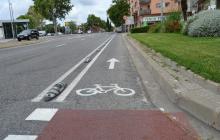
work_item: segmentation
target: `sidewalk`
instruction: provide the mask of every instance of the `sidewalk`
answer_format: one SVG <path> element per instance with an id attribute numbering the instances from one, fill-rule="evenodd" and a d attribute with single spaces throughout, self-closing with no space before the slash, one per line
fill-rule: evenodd
<path id="1" fill-rule="evenodd" d="M 217 90 L 216 92 L 213 92 L 212 88 L 203 87 L 203 84 L 198 83 L 193 77 L 190 78 L 185 75 L 189 75 L 190 71 L 179 72 L 177 67 L 179 67 L 175 63 L 170 61 L 170 64 L 173 64 L 173 66 L 167 64 L 168 60 L 159 54 L 149 49 L 143 49 L 147 48 L 132 38 L 125 36 L 125 38 L 129 44 L 130 43 L 132 47 L 129 50 L 132 55 L 132 49 L 136 49 L 138 53 L 143 56 L 147 64 L 147 66 L 156 81 L 160 86 L 161 90 L 163 90 L 171 101 L 176 105 L 189 113 L 198 119 L 213 127 L 218 130 L 220 130 L 220 102 L 219 85 L 215 85 Z M 143 71 L 139 64 L 136 64 L 137 70 L 143 72 Z M 147 84 L 144 84 L 148 89 Z M 213 85 L 210 82 L 209 85 Z M 132 56 L 135 57 L 135 55 Z"/>
<path id="2" fill-rule="evenodd" d="M 0 39 L 0 43 L 5 43 L 13 40 L 14 39 Z"/>
<path id="3" fill-rule="evenodd" d="M 29 41 L 28 40 L 24 40 L 20 41 L 20 42 L 15 39 L 4 39 L 0 40 L 0 49 L 5 48 L 20 47 L 27 45 L 29 45 L 43 42 L 48 40 L 52 37 L 40 37 L 39 40 L 33 39 Z"/>

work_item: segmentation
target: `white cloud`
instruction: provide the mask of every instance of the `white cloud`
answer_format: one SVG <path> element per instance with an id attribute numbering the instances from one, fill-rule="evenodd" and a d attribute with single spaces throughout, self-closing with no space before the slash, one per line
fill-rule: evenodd
<path id="1" fill-rule="evenodd" d="M 95 14 L 95 15 L 100 17 L 105 20 L 106 20 L 107 16 L 106 15 L 106 11 L 110 5 L 112 1 L 113 0 L 71 0 L 71 1 L 74 6 L 73 8 L 68 15 L 67 15 L 65 20 L 64 21 L 69 21 L 71 20 L 75 21 L 79 24 L 86 21 L 88 14 Z M 18 16 L 26 13 L 30 5 L 33 5 L 33 1 L 31 0 L 22 0 L 22 4 L 21 5 L 21 0 L 11 0 L 12 4 L 13 2 L 14 16 L 15 18 L 18 17 Z M 10 19 L 10 17 L 8 5 L 8 0 L 0 0 L 0 20 L 9 19 Z M 62 23 L 63 21 L 59 21 Z"/>

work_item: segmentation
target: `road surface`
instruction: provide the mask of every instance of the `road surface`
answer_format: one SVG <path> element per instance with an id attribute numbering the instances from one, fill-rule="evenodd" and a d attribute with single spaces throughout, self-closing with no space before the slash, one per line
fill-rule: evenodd
<path id="1" fill-rule="evenodd" d="M 97 34 L 75 35 L 58 38 L 39 44 L 22 47 L 7 49 L 0 49 L 0 139 L 10 140 L 27 139 L 60 139 L 65 135 L 65 139 L 73 139 L 76 135 L 78 139 L 122 139 L 127 138 L 131 135 L 135 139 L 155 139 L 162 138 L 167 139 L 180 137 L 186 139 L 196 139 L 191 134 L 187 133 L 175 125 L 166 114 L 161 111 L 153 105 L 147 97 L 147 94 L 141 83 L 141 79 L 136 70 L 125 43 L 121 35 L 112 33 L 101 33 Z M 55 99 L 49 102 L 45 102 L 43 98 L 48 90 L 58 82 L 64 82 L 68 85 L 64 92 Z M 186 127 L 193 131 L 182 113 L 178 113 L 173 115 L 175 119 L 179 118 L 184 122 Z M 152 135 L 144 135 L 145 130 Z M 117 132 L 113 131 L 116 127 L 119 128 Z M 143 122 L 149 125 L 143 126 Z M 161 134 L 157 135 L 159 130 Z M 166 135 L 166 137 L 161 136 Z"/>

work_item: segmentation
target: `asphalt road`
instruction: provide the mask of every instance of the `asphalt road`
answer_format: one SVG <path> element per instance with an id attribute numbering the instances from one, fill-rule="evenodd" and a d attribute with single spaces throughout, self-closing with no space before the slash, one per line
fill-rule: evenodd
<path id="1" fill-rule="evenodd" d="M 125 47 L 121 36 L 111 33 L 99 33 L 101 34 L 80 35 L 76 35 L 57 38 L 53 40 L 39 44 L 9 49 L 0 49 L 0 134 L 0 139 L 3 139 L 9 135 L 38 135 L 47 124 L 46 122 L 25 121 L 28 115 L 38 108 L 76 109 L 90 110 L 93 109 L 101 109 L 106 110 L 113 109 L 154 109 L 151 103 L 145 98 L 144 94 L 145 92 L 141 84 L 140 79 L 130 58 L 127 48 Z M 44 102 L 41 95 L 44 90 L 58 79 L 64 77 L 62 80 L 68 84 L 68 90 L 65 95 L 61 94 L 58 98 L 51 102 Z M 77 95 L 76 92 L 86 88 L 94 88 L 96 83 L 102 86 L 110 86 L 117 83 L 118 87 L 110 87 L 108 92 L 89 96 Z M 112 58 L 114 58 L 121 62 L 116 62 L 113 69 L 109 69 L 110 62 L 106 62 Z M 90 56 L 91 62 L 85 64 L 82 60 L 91 52 L 95 52 Z M 127 94 L 133 94 L 130 96 L 124 96 L 119 87 L 126 88 Z M 76 66 L 76 68 L 65 77 L 64 74 Z M 95 51 L 99 47 L 101 47 L 99 51 Z M 81 91 L 82 95 L 85 91 Z M 116 90 L 116 94 L 112 92 Z"/>
<path id="2" fill-rule="evenodd" d="M 181 139 L 194 140 L 196 135 L 192 135 L 196 130 L 204 139 L 219 139 L 219 133 L 208 126 L 195 119 L 191 115 L 184 112 L 168 101 L 160 87 L 154 88 L 156 92 L 160 93 L 154 106 L 147 97 L 149 95 L 142 85 L 141 78 L 137 72 L 131 56 L 128 50 L 129 45 L 123 38 L 123 34 L 107 33 L 72 35 L 55 37 L 41 43 L 20 47 L 0 49 L 0 139 L 9 140 L 35 140 L 38 136 L 38 140 L 61 139 L 66 136 L 71 140 L 76 136 L 78 140 L 101 139 L 111 140 L 111 137 L 115 139 L 126 139 L 132 137 L 136 140 L 149 138 L 153 140 L 161 139 L 165 140 L 176 139 Z M 56 98 L 49 102 L 45 102 L 43 98 L 51 87 L 59 82 L 64 82 L 69 86 Z M 184 126 L 184 130 L 171 121 L 167 113 L 162 113 L 164 108 L 179 123 Z M 150 83 L 154 84 L 154 80 L 150 73 L 144 69 Z M 195 131 L 190 128 L 194 127 Z"/>

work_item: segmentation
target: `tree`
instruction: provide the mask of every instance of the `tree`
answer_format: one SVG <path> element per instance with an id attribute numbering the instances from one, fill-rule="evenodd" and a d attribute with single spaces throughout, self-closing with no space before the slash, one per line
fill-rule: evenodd
<path id="1" fill-rule="evenodd" d="M 30 6 L 28 10 L 27 15 L 29 15 L 32 19 L 35 27 L 33 28 L 38 28 L 36 27 L 42 28 L 44 18 L 43 17 L 39 12 L 35 10 L 34 6 Z"/>
<path id="2" fill-rule="evenodd" d="M 106 22 L 99 17 L 96 16 L 92 14 L 90 14 L 89 16 L 88 14 L 87 23 L 88 27 L 91 29 L 95 30 L 99 30 L 101 28 L 106 30 L 107 29 Z"/>
<path id="3" fill-rule="evenodd" d="M 187 0 L 181 0 L 181 6 L 184 19 L 185 22 L 187 19 Z"/>
<path id="4" fill-rule="evenodd" d="M 69 12 L 72 9 L 73 5 L 72 5 L 70 0 L 33 0 L 34 2 L 34 6 L 37 11 L 45 18 L 51 21 L 53 21 L 54 29 L 54 30 L 57 35 L 57 19 L 64 19 L 65 17 Z"/>
<path id="5" fill-rule="evenodd" d="M 129 15 L 129 12 L 130 6 L 127 1 L 128 0 L 113 0 L 113 4 L 111 6 L 107 11 L 107 12 L 109 16 L 109 17 L 113 23 L 114 23 L 116 27 L 120 26 L 124 23 L 123 16 L 125 16 Z"/>
<path id="6" fill-rule="evenodd" d="M 33 6 L 30 6 L 27 13 L 25 15 L 21 15 L 18 17 L 16 18 L 19 19 L 29 19 L 29 28 L 36 28 L 41 27 L 42 29 L 43 20 L 44 18 L 35 10 Z"/>
<path id="7" fill-rule="evenodd" d="M 106 26 L 107 26 L 107 30 L 109 33 L 110 29 L 110 25 L 108 17 L 107 19 Z"/>
<path id="8" fill-rule="evenodd" d="M 74 21 L 70 21 L 68 24 L 69 27 L 72 32 L 74 32 L 77 28 L 77 26 L 75 22 Z"/>
<path id="9" fill-rule="evenodd" d="M 54 28 L 53 24 L 48 24 L 44 26 L 43 29 L 44 30 L 48 33 L 54 33 Z"/>

